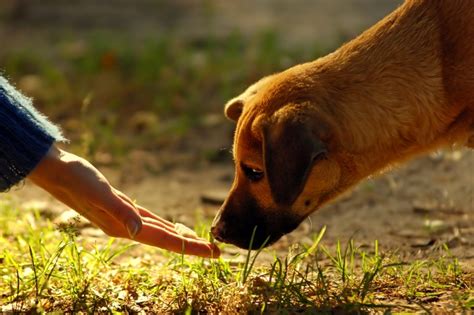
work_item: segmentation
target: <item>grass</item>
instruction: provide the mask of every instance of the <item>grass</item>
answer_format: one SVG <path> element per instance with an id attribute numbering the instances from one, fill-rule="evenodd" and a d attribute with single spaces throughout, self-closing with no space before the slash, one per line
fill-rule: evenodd
<path id="1" fill-rule="evenodd" d="M 6 312 L 41 312 L 45 311 L 78 312 L 103 312 L 208 313 L 328 313 L 336 311 L 346 313 L 437 311 L 451 312 L 473 310 L 472 276 L 462 271 L 456 258 L 445 248 L 439 252 L 436 259 L 403 261 L 393 254 L 379 252 L 377 240 L 372 248 L 362 249 L 352 240 L 346 245 L 339 243 L 334 247 L 324 245 L 324 227 L 310 245 L 295 244 L 285 256 L 274 256 L 273 260 L 263 263 L 255 263 L 259 254 L 269 249 L 250 252 L 244 257 L 213 260 L 188 257 L 134 244 L 125 240 L 88 237 L 75 228 L 74 223 L 58 228 L 35 209 L 19 209 L 15 203 L 7 199 L 0 202 L 1 219 L 0 224 L 0 310 Z"/>
<path id="2" fill-rule="evenodd" d="M 448 312 L 473 310 L 474 302 L 472 276 L 462 271 L 456 258 L 444 247 L 431 259 L 405 260 L 393 253 L 381 252 L 376 240 L 371 248 L 359 247 L 356 241 L 330 246 L 324 242 L 324 229 L 314 237 L 312 244 L 296 244 L 284 255 L 274 253 L 273 259 L 262 259 L 261 254 L 270 252 L 268 248 L 225 259 L 209 260 L 172 254 L 124 240 L 86 236 L 86 230 L 77 230 L 74 224 L 58 228 L 38 210 L 23 208 L 5 197 L 0 203 L 0 312 L 41 312 L 46 311 L 73 312 L 222 313 L 354 313 L 431 311 Z M 162 36 L 153 41 L 132 45 L 125 39 L 105 37 L 99 34 L 79 39 L 58 38 L 44 49 L 36 47 L 8 47 L 0 52 L 0 64 L 7 75 L 29 95 L 34 97 L 35 105 L 63 127 L 72 144 L 67 148 L 93 161 L 98 155 L 107 153 L 116 164 L 133 149 L 158 150 L 191 135 L 201 127 L 206 114 L 222 113 L 223 104 L 254 81 L 265 75 L 317 57 L 329 51 L 331 47 L 284 47 L 273 32 L 263 32 L 252 38 L 246 38 L 235 32 L 223 38 L 184 39 Z M 208 226 L 201 224 L 198 229 L 202 235 L 207 235 Z"/>
<path id="3" fill-rule="evenodd" d="M 297 63 L 313 59 L 319 56 L 323 50 L 318 47 L 284 47 L 274 32 L 262 32 L 250 38 L 246 38 L 236 31 L 222 38 L 210 37 L 189 39 L 170 36 L 161 36 L 152 41 L 130 43 L 130 39 L 98 33 L 85 35 L 79 39 L 61 38 L 45 47 L 29 47 L 27 43 L 18 47 L 10 47 L 0 52 L 0 63 L 5 74 L 28 95 L 34 97 L 35 105 L 63 127 L 75 151 L 92 159 L 99 152 L 106 152 L 117 159 L 133 149 L 154 149 L 176 141 L 201 125 L 208 113 L 221 113 L 226 101 L 241 92 L 250 84 L 264 76 Z"/>

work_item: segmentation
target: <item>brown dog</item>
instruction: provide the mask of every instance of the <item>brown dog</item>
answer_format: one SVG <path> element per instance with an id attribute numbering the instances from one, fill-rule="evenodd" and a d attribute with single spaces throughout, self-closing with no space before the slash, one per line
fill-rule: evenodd
<path id="1" fill-rule="evenodd" d="M 237 122 L 233 151 L 236 167 L 236 176 L 231 190 L 214 221 L 212 232 L 217 240 L 248 248 L 253 229 L 257 226 L 252 248 L 268 245 L 294 229 L 310 214 L 363 179 L 392 165 L 417 155 L 446 146 L 457 144 L 474 147 L 474 0 L 410 0 L 355 39 L 334 52 L 313 62 L 298 65 L 280 73 L 262 79 L 226 105 L 225 112 L 227 117 Z"/>

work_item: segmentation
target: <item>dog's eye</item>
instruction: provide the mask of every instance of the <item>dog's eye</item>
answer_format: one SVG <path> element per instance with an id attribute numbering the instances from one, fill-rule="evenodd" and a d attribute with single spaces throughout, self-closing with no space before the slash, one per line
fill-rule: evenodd
<path id="1" fill-rule="evenodd" d="M 249 180 L 254 182 L 258 181 L 263 178 L 264 174 L 264 172 L 260 170 L 250 167 L 242 163 L 241 162 L 241 167 L 245 175 Z"/>

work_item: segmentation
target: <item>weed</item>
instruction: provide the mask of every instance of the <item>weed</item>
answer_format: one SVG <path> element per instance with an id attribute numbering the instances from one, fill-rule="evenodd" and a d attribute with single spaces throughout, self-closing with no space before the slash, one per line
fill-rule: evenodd
<path id="1" fill-rule="evenodd" d="M 310 313 L 338 311 L 347 312 L 362 312 L 432 310 L 448 311 L 472 309 L 472 284 L 468 275 L 462 271 L 456 258 L 445 247 L 439 258 L 403 262 L 390 253 L 381 253 L 377 240 L 370 250 L 361 249 L 353 239 L 343 247 L 339 241 L 334 248 L 323 244 L 325 227 L 315 236 L 310 246 L 295 244 L 284 257 L 275 255 L 272 261 L 257 263 L 257 257 L 268 248 L 246 253 L 242 262 L 237 262 L 234 258 L 210 260 L 163 252 L 149 247 L 139 248 L 128 241 L 86 238 L 72 223 L 58 229 L 34 210 L 20 210 L 10 200 L 0 202 L 2 212 L 0 246 L 1 255 L 0 276 L 0 305 L 3 312 L 53 311 L 76 312 L 137 312 L 223 313 L 248 312 L 266 313 L 281 312 L 285 313 L 304 312 Z M 202 223 L 199 230 L 202 236 L 209 232 Z M 139 249 L 139 257 L 130 254 Z"/>
<path id="2" fill-rule="evenodd" d="M 252 257 L 252 251 L 254 239 L 258 226 L 255 226 L 252 232 L 251 238 L 249 243 L 249 247 L 246 258 L 245 263 L 241 272 L 241 277 L 240 275 L 241 283 L 245 284 L 252 269 L 254 265 L 256 259 L 263 249 L 267 243 L 269 239 L 269 237 L 264 241 L 260 247 L 255 252 Z"/>

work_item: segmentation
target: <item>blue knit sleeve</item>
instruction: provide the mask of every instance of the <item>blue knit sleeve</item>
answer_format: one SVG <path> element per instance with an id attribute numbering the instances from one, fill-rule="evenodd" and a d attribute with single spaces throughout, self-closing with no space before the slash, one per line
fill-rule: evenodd
<path id="1" fill-rule="evenodd" d="M 13 87 L 5 78 L 0 75 L 0 192 L 5 191 L 22 180 L 33 170 L 55 141 L 65 141 L 59 128 L 53 124 L 33 107 L 30 99 L 24 96 Z"/>

